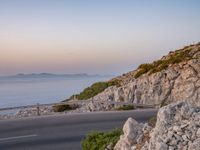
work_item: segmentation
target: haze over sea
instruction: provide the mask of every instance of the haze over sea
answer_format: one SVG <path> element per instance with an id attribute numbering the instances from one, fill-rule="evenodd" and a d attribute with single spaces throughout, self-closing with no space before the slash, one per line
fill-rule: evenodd
<path id="1" fill-rule="evenodd" d="M 200 0 L 146 0 L 142 1 L 130 0 L 48 0 L 0 0 L 0 76 L 7 76 L 21 72 L 24 73 L 38 73 L 42 72 L 61 73 L 75 73 L 86 72 L 89 74 L 112 74 L 119 75 L 136 69 L 140 64 L 153 62 L 172 50 L 179 49 L 185 46 L 199 42 L 200 36 L 200 8 Z M 0 107 L 43 103 L 58 102 L 67 98 L 71 95 L 79 92 L 92 83 L 106 78 L 91 78 L 52 78 L 44 79 L 36 78 L 0 79 Z"/>
<path id="2" fill-rule="evenodd" d="M 46 78 L 42 77 L 32 78 L 23 77 L 17 78 L 0 78 L 0 108 L 5 107 L 16 106 L 33 104 L 40 103 L 40 104 L 45 103 L 59 102 L 66 99 L 70 96 L 77 93 L 81 92 L 82 90 L 90 85 L 95 82 L 99 81 L 103 81 L 107 80 L 111 78 L 111 76 L 93 76 L 83 77 L 79 76 L 81 77 L 56 77 Z"/>

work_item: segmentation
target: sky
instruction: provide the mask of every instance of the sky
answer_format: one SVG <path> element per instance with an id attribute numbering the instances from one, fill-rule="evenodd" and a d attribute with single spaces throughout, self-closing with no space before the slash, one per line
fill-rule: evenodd
<path id="1" fill-rule="evenodd" d="M 147 63 L 159 58 L 171 51 L 200 41 L 200 0 L 118 0 L 0 0 L 0 75 L 8 75 L 20 73 L 39 73 L 43 72 L 54 73 L 77 73 L 100 74 L 111 74 L 116 75 L 133 70 L 141 63 Z"/>

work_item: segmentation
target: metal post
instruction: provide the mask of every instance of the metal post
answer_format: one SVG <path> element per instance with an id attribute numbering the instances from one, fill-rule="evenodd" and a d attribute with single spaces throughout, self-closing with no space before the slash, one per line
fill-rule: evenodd
<path id="1" fill-rule="evenodd" d="M 40 116 L 40 112 L 39 103 L 37 103 L 37 115 Z"/>

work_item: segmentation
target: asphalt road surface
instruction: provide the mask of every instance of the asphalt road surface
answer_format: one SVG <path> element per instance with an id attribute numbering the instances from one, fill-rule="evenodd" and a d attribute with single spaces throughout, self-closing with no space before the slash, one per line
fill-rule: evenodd
<path id="1" fill-rule="evenodd" d="M 150 117 L 155 115 L 157 111 L 152 109 L 146 110 L 141 110 L 110 112 L 100 112 L 92 113 L 76 114 L 64 115 L 46 116 L 31 118 L 11 120 L 6 120 L 0 121 L 0 150 L 81 150 L 80 142 L 88 132 L 96 130 L 103 131 L 115 128 L 121 128 L 128 117 L 132 117 L 140 122 L 146 122 Z"/>

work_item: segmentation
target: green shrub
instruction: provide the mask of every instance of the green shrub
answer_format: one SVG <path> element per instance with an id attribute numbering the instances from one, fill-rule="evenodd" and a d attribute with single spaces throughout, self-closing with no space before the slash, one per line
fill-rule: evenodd
<path id="1" fill-rule="evenodd" d="M 174 64 L 175 64 L 192 59 L 192 56 L 190 54 L 191 48 L 187 48 L 187 49 L 178 50 L 171 54 L 168 59 L 165 59 L 152 62 L 154 63 L 148 64 L 142 64 L 138 67 L 137 71 L 138 70 L 134 76 L 136 78 L 137 78 L 144 74 L 149 72 L 149 74 L 152 74 L 163 70 L 167 68 L 169 65 Z"/>
<path id="2" fill-rule="evenodd" d="M 71 96 L 70 95 L 69 100 L 73 100 L 77 98 L 78 95 L 76 94 Z"/>
<path id="3" fill-rule="evenodd" d="M 143 74 L 147 73 L 149 71 L 154 67 L 153 64 L 141 64 L 138 68 L 139 71 L 135 74 L 135 78 L 137 78 Z"/>
<path id="4" fill-rule="evenodd" d="M 100 132 L 96 131 L 89 133 L 81 143 L 82 149 L 83 150 L 105 150 L 106 146 L 112 143 L 113 147 L 116 144 L 119 139 L 121 134 L 122 134 L 122 130 L 120 129 L 115 129 L 110 131 L 104 132 Z"/>
<path id="5" fill-rule="evenodd" d="M 119 85 L 119 81 L 117 80 L 111 80 L 113 81 L 105 82 L 99 82 L 95 83 L 89 87 L 85 89 L 79 94 L 75 95 L 78 100 L 85 100 L 93 97 L 102 92 L 107 88 L 111 86 L 116 86 L 114 85 L 118 86 Z"/>
<path id="6" fill-rule="evenodd" d="M 161 103 L 160 107 L 164 107 L 164 106 L 168 105 L 166 101 L 167 100 L 163 100 Z"/>
<path id="7" fill-rule="evenodd" d="M 131 110 L 135 109 L 133 105 L 123 105 L 125 106 L 121 106 L 115 109 L 116 110 L 120 111 L 123 110 Z"/>
<path id="8" fill-rule="evenodd" d="M 151 117 L 148 121 L 148 125 L 152 127 L 155 127 L 157 120 L 157 116 L 155 116 Z"/>
<path id="9" fill-rule="evenodd" d="M 71 105 L 65 104 L 67 105 L 57 105 L 53 106 L 53 111 L 56 112 L 61 112 L 69 110 L 73 110 L 79 107 L 77 106 L 79 105 Z"/>

